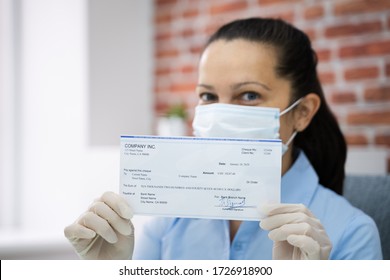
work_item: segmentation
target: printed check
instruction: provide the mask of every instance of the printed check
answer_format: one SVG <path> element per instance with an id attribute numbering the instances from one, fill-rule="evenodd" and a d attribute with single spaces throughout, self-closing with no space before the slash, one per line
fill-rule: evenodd
<path id="1" fill-rule="evenodd" d="M 269 140 L 226 138 L 170 137 L 150 136 L 121 136 L 120 184 L 120 193 L 130 204 L 135 214 L 171 217 L 246 220 L 260 220 L 258 207 L 266 203 L 280 203 L 281 163 L 281 140 Z"/>

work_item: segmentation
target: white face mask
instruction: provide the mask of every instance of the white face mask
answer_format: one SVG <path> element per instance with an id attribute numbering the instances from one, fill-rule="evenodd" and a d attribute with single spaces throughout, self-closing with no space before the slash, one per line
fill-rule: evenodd
<path id="1" fill-rule="evenodd" d="M 222 137 L 268 139 L 278 139 L 280 124 L 279 118 L 299 104 L 302 98 L 294 103 L 282 112 L 277 108 L 248 106 L 227 104 L 215 103 L 208 105 L 200 105 L 195 108 L 195 116 L 192 124 L 194 135 L 198 137 Z M 282 151 L 283 155 L 288 150 L 288 146 L 296 136 L 297 132 L 295 131 L 286 143 L 282 145 Z"/>

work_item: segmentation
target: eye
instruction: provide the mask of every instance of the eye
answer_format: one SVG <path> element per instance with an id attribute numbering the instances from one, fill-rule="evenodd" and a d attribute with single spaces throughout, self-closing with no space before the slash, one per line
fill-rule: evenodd
<path id="1" fill-rule="evenodd" d="M 256 101 L 261 99 L 261 95 L 255 92 L 245 92 L 240 95 L 240 96 L 243 101 L 247 102 Z"/>
<path id="2" fill-rule="evenodd" d="M 202 103 L 211 103 L 216 102 L 218 101 L 218 97 L 217 95 L 212 93 L 204 92 L 205 93 L 201 93 L 200 92 L 199 97 Z"/>

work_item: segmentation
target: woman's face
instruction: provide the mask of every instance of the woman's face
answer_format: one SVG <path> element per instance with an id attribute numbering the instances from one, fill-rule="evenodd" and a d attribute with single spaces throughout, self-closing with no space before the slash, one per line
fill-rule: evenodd
<path id="1" fill-rule="evenodd" d="M 196 90 L 199 96 L 199 105 L 204 105 L 214 103 L 222 103 L 251 106 L 277 107 L 282 111 L 290 105 L 291 87 L 291 82 L 276 75 L 276 66 L 277 60 L 275 48 L 262 44 L 238 39 L 233 41 L 218 40 L 210 44 L 204 52 L 201 58 L 199 66 L 199 75 L 198 84 Z M 280 118 L 280 136 L 284 144 L 289 139 L 293 132 L 293 124 L 287 113 Z"/>

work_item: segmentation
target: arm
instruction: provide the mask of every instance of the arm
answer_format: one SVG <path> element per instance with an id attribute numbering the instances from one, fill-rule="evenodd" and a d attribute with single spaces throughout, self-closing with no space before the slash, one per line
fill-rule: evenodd
<path id="1" fill-rule="evenodd" d="M 369 217 L 360 213 L 359 215 L 355 216 L 346 227 L 345 231 L 337 244 L 335 244 L 334 249 L 331 254 L 331 259 L 354 259 L 358 260 L 369 259 L 383 259 L 379 234 L 375 222 Z"/>

